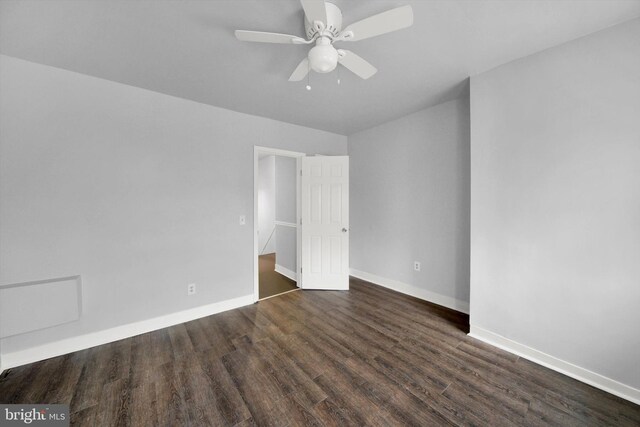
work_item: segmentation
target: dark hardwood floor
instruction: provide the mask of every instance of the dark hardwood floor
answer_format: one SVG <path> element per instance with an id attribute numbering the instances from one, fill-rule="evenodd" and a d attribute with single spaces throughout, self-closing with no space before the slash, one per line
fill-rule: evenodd
<path id="1" fill-rule="evenodd" d="M 70 403 L 73 425 L 101 426 L 266 425 L 425 425 L 555 425 L 566 426 L 607 425 L 640 426 L 640 407 L 540 366 L 467 337 L 468 316 L 357 280 L 351 279 L 351 291 L 305 291 L 289 293 L 249 306 L 113 343 L 5 371 L 0 380 L 0 403 Z"/>
<path id="2" fill-rule="evenodd" d="M 272 253 L 259 256 L 259 298 L 262 299 L 274 296 L 286 292 L 298 289 L 296 282 L 275 271 L 276 259 L 276 253 Z"/>

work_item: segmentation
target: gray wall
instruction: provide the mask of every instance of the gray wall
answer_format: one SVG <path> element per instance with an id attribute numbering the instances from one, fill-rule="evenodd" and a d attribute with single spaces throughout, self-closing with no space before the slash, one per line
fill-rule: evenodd
<path id="1" fill-rule="evenodd" d="M 277 240 L 276 243 L 276 264 L 285 268 L 294 273 L 297 273 L 297 254 L 296 250 L 297 246 L 297 232 L 296 228 L 286 226 L 278 225 L 276 227 Z"/>
<path id="2" fill-rule="evenodd" d="M 458 300 L 465 306 L 469 299 L 469 105 L 468 98 L 448 102 L 349 136 L 350 174 L 350 217 L 351 229 L 350 267 L 361 271 L 401 282 L 415 288 Z M 414 259 L 421 262 L 421 272 L 415 272 L 413 268 Z"/>
<path id="3" fill-rule="evenodd" d="M 0 68 L 0 285 L 81 274 L 84 286 L 84 315 L 81 321 L 2 340 L 3 354 L 65 338 L 253 293 L 253 145 L 261 145 L 303 152 L 346 155 L 346 137 L 227 110 L 1 55 Z M 187 297 L 186 286 L 193 281 L 198 285 L 197 295 Z M 239 215 L 247 215 L 247 225 L 239 226 Z"/>
<path id="4" fill-rule="evenodd" d="M 275 192 L 276 216 L 277 221 L 292 223 L 296 224 L 296 188 L 297 172 L 296 159 L 291 157 L 275 156 L 275 176 L 276 188 Z M 297 269 L 297 255 L 296 251 L 297 243 L 297 237 L 296 228 L 279 225 L 276 228 L 277 241 L 276 239 L 276 263 L 281 266 L 295 273 Z"/>
<path id="5" fill-rule="evenodd" d="M 276 252 L 276 243 L 275 220 L 276 205 L 275 156 L 267 156 L 259 160 L 258 165 L 258 241 L 259 254 L 268 254 Z"/>
<path id="6" fill-rule="evenodd" d="M 295 223 L 296 221 L 296 169 L 296 159 L 291 157 L 275 156 L 275 175 L 276 189 L 275 193 L 276 207 L 276 220 L 284 222 Z"/>
<path id="7" fill-rule="evenodd" d="M 472 150 L 471 233 L 471 324 L 633 387 L 640 388 L 640 332 L 640 107 L 640 20 L 635 20 L 507 64 L 471 79 Z"/>

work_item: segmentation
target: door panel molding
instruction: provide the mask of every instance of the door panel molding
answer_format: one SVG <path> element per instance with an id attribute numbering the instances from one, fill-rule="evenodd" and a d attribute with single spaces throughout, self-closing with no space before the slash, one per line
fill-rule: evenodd
<path id="1" fill-rule="evenodd" d="M 302 289 L 325 289 L 346 290 L 349 286 L 349 160 L 348 156 L 315 156 L 301 158 L 302 167 L 301 188 L 301 213 L 302 217 L 301 234 Z"/>

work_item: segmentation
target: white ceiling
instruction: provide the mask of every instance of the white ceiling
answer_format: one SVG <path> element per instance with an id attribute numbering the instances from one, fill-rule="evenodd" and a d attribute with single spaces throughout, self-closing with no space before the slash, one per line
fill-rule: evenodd
<path id="1" fill-rule="evenodd" d="M 347 135 L 459 96 L 467 90 L 467 77 L 512 60 L 640 16 L 640 0 L 520 1 L 456 0 L 436 1 L 381 0 L 370 1 L 336 0 L 343 13 L 344 25 L 397 6 L 411 4 L 414 10 L 414 27 L 363 41 L 341 44 L 365 58 L 380 70 L 375 76 L 364 82 L 343 68 L 339 87 L 334 74 L 311 74 L 312 92 L 305 91 L 306 81 L 293 83 L 286 80 L 310 47 L 305 46 L 249 43 L 237 41 L 232 32 L 236 29 L 259 30 L 303 35 L 302 11 L 298 0 L 267 1 L 263 0 L 184 0 L 180 1 L 62 0 L 1 0 L 0 5 L 0 53 L 225 108 Z"/>

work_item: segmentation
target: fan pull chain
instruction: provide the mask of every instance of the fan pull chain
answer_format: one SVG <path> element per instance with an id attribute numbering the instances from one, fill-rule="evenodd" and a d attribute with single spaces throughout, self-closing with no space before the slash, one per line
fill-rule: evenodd
<path id="1" fill-rule="evenodd" d="M 306 88 L 308 92 L 309 91 L 311 90 L 310 79 L 311 70 L 310 69 L 310 61 L 308 64 L 307 82 Z"/>
<path id="2" fill-rule="evenodd" d="M 340 77 L 340 66 L 339 64 L 336 68 L 337 72 L 337 83 L 339 86 L 341 82 Z"/>

